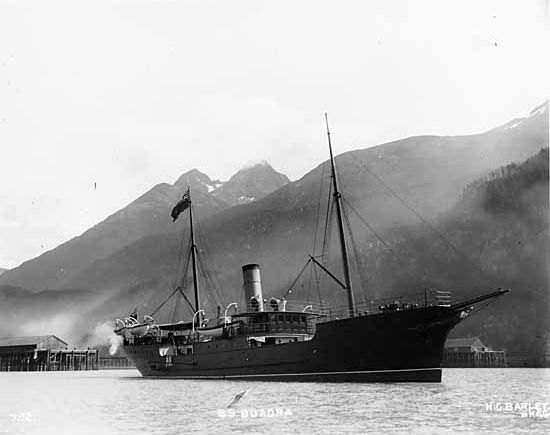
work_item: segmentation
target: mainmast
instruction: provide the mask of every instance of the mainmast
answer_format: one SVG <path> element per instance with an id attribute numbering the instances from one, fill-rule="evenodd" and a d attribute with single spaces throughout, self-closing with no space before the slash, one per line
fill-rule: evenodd
<path id="1" fill-rule="evenodd" d="M 194 292 L 195 304 L 195 313 L 199 312 L 200 308 L 199 286 L 198 281 L 197 263 L 196 254 L 196 250 L 197 250 L 195 242 L 193 222 L 192 202 L 189 187 L 188 191 L 190 204 L 189 210 L 190 222 L 191 252 L 192 267 L 193 279 Z M 200 323 L 200 313 L 199 316 L 198 314 Z"/>
<path id="2" fill-rule="evenodd" d="M 343 223 L 342 210 L 342 196 L 338 188 L 338 184 L 332 146 L 327 114 L 325 112 L 325 117 L 331 165 L 331 175 L 334 191 L 333 195 L 335 199 L 340 243 L 344 274 L 344 279 L 346 287 L 348 303 L 349 314 L 350 318 L 355 316 L 355 305 L 351 279 L 347 247 Z"/>

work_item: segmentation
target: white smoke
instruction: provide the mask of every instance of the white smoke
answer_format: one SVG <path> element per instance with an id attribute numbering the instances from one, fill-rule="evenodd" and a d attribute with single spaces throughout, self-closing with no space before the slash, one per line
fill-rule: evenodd
<path id="1" fill-rule="evenodd" d="M 122 344 L 122 337 L 118 335 L 113 332 L 113 325 L 108 322 L 102 322 L 97 324 L 92 331 L 88 340 L 88 345 L 92 346 L 103 345 L 109 345 L 109 351 L 110 355 L 114 355 Z"/>
<path id="2" fill-rule="evenodd" d="M 113 332 L 114 327 L 111 323 L 104 321 L 96 324 L 95 327 L 89 329 L 85 324 L 82 324 L 76 316 L 65 314 L 57 314 L 53 316 L 42 318 L 34 318 L 23 323 L 17 330 L 17 335 L 22 336 L 45 335 L 53 334 L 63 340 L 68 342 L 70 347 L 75 345 L 93 348 L 97 346 L 109 346 L 109 354 L 114 355 L 122 344 L 122 338 Z"/>

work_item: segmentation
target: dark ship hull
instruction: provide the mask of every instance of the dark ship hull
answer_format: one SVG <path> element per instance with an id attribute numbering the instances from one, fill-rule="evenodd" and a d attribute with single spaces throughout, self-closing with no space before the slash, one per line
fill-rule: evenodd
<path id="1" fill-rule="evenodd" d="M 395 312 L 374 314 L 320 323 L 316 325 L 316 332 L 311 340 L 251 347 L 249 337 L 239 336 L 229 339 L 195 342 L 189 354 L 181 355 L 161 356 L 161 350 L 166 344 L 136 340 L 135 344 L 125 343 L 125 350 L 143 376 L 200 379 L 219 379 L 275 381 L 387 382 L 441 382 L 441 362 L 444 343 L 449 332 L 464 316 L 462 309 L 453 307 L 430 306 Z"/>

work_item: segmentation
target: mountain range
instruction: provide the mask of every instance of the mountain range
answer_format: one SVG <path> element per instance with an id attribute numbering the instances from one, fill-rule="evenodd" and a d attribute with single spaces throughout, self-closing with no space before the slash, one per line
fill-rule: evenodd
<path id="1" fill-rule="evenodd" d="M 250 262 L 261 263 L 265 294 L 280 296 L 288 287 L 313 247 L 316 232 L 318 248 L 324 228 L 316 223 L 324 216 L 330 179 L 327 161 L 293 182 L 264 163 L 245 168 L 223 184 L 196 170 L 185 173 L 173 184 L 159 184 L 127 206 L 76 238 L 0 276 L 0 295 L 4 302 L 0 311 L 6 314 L 14 306 L 18 314 L 9 313 L 10 324 L 3 327 L 13 329 L 17 318 L 33 316 L 44 330 L 48 320 L 63 314 L 69 318 L 66 334 L 82 335 L 99 321 L 117 317 L 138 305 L 142 311 L 148 311 L 167 296 L 181 277 L 182 234 L 185 218 L 172 224 L 169 218 L 170 210 L 189 186 L 199 225 L 200 256 L 207 260 L 206 269 L 215 276 L 224 304 L 241 298 L 241 265 Z M 388 241 L 394 251 L 412 246 L 411 230 L 424 240 L 432 240 L 416 228 L 430 222 L 451 233 L 465 222 L 452 220 L 463 212 L 465 189 L 489 176 L 498 168 L 525 161 L 548 145 L 548 103 L 544 103 L 529 114 L 483 133 L 464 136 L 416 136 L 368 148 L 351 151 L 338 155 L 336 161 L 341 186 L 349 211 L 348 221 L 355 235 L 354 243 L 368 279 L 365 297 L 379 297 L 402 289 L 408 277 L 399 278 L 392 272 L 387 254 L 382 251 L 378 236 Z M 484 287 L 477 282 L 456 286 L 457 297 L 465 296 Z M 203 302 L 214 304 L 211 289 L 204 287 Z M 56 300 L 61 295 L 70 312 L 46 301 Z M 419 261 L 436 249 L 429 243 L 418 256 Z M 492 268 L 497 259 L 485 263 L 482 257 L 476 259 L 482 268 Z M 344 302 L 344 295 L 334 292 L 326 297 Z M 419 285 L 427 283 L 427 279 L 414 281 Z M 462 250 L 469 250 L 465 238 Z M 506 232 L 505 226 L 501 225 L 499 231 Z"/>
<path id="2" fill-rule="evenodd" d="M 193 202 L 199 219 L 204 219 L 234 205 L 250 202 L 263 197 L 289 182 L 288 178 L 274 170 L 269 164 L 263 162 L 238 171 L 227 182 L 213 181 L 205 174 L 195 169 L 181 175 L 174 184 L 162 183 L 155 186 L 131 203 L 77 237 L 23 264 L 9 272 L 0 283 L 8 283 L 34 291 L 64 288 L 89 264 L 105 258 L 132 243 L 146 236 L 174 232 L 180 227 L 172 225 L 170 210 L 188 188 L 192 191 Z"/>

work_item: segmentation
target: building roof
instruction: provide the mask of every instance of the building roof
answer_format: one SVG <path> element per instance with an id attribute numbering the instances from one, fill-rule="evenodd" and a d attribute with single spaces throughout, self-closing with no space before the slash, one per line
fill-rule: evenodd
<path id="1" fill-rule="evenodd" d="M 43 336 L 38 336 L 16 337 L 10 337 L 0 338 L 0 347 L 5 346 L 24 346 L 37 345 L 49 339 L 54 339 L 62 343 L 66 346 L 68 346 L 68 344 L 54 335 L 47 335 Z"/>
<path id="2" fill-rule="evenodd" d="M 450 338 L 446 340 L 445 344 L 445 348 L 469 347 L 471 346 L 482 347 L 488 347 L 477 337 L 468 337 L 464 338 Z"/>

